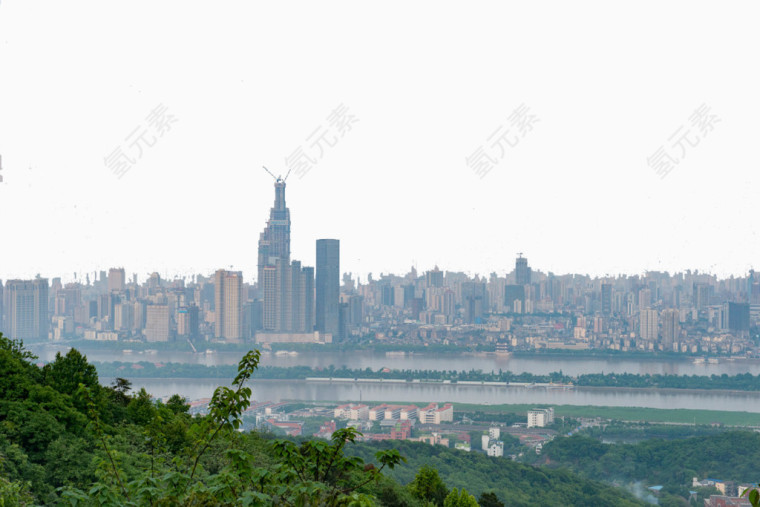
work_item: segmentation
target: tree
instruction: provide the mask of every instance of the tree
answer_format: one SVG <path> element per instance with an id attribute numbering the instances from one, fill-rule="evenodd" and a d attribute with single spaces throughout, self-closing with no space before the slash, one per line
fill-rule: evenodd
<path id="1" fill-rule="evenodd" d="M 143 389 L 130 401 L 127 410 L 134 425 L 143 429 L 143 448 L 137 448 L 138 463 L 127 470 L 124 450 L 117 450 L 100 420 L 92 389 L 80 384 L 79 395 L 86 401 L 93 429 L 106 456 L 97 466 L 98 481 L 85 492 L 70 486 L 61 488 L 61 499 L 69 505 L 94 505 L 119 504 L 119 498 L 138 505 L 262 505 L 353 507 L 372 507 L 375 499 L 368 494 L 370 483 L 380 481 L 383 468 L 392 469 L 404 460 L 396 449 L 374 453 L 378 466 L 365 464 L 361 458 L 345 455 L 345 448 L 361 434 L 352 428 L 337 430 L 330 441 L 310 440 L 297 445 L 291 441 L 276 441 L 266 446 L 273 463 L 262 463 L 260 457 L 239 432 L 243 412 L 250 404 L 251 388 L 244 385 L 258 367 L 259 351 L 251 351 L 241 359 L 232 389 L 225 386 L 217 388 L 209 404 L 209 416 L 194 419 L 187 415 L 183 398 L 173 396 L 167 404 L 154 403 Z M 182 435 L 173 441 L 174 433 Z M 185 432 L 183 425 L 190 425 Z"/>
<path id="2" fill-rule="evenodd" d="M 131 422 L 140 425 L 147 425 L 152 419 L 155 413 L 155 407 L 149 393 L 142 387 L 135 397 L 132 398 L 126 408 L 128 417 Z"/>
<path id="3" fill-rule="evenodd" d="M 77 349 L 71 349 L 64 357 L 58 351 L 55 361 L 44 366 L 42 370 L 45 383 L 60 392 L 65 394 L 72 395 L 77 391 L 79 384 L 83 384 L 89 388 L 100 388 L 98 376 L 95 366 L 88 363 L 86 358 Z"/>
<path id="4" fill-rule="evenodd" d="M 187 413 L 190 407 L 187 402 L 186 398 L 179 396 L 181 395 L 174 394 L 167 400 L 166 407 L 169 409 L 175 414 L 183 413 Z"/>
<path id="5" fill-rule="evenodd" d="M 430 501 L 437 505 L 442 506 L 448 494 L 448 490 L 445 484 L 441 479 L 436 469 L 428 466 L 423 466 L 417 473 L 414 479 L 409 485 L 410 491 L 414 497 L 424 501 Z"/>
<path id="6" fill-rule="evenodd" d="M 445 507 L 479 507 L 478 503 L 473 495 L 471 495 L 463 488 L 459 493 L 456 487 L 452 489 L 452 490 L 445 499 L 443 505 Z"/>
<path id="7" fill-rule="evenodd" d="M 33 505 L 33 498 L 28 489 L 28 485 L 20 482 L 9 481 L 0 475 L 0 507 L 4 507 Z"/>
<path id="8" fill-rule="evenodd" d="M 130 400 L 128 393 L 131 389 L 131 383 L 128 379 L 117 377 L 112 384 L 111 391 L 112 389 L 111 401 L 122 407 L 126 407 L 129 404 Z"/>
<path id="9" fill-rule="evenodd" d="M 481 507 L 505 507 L 504 503 L 500 501 L 496 494 L 492 492 L 485 492 L 480 495 L 478 502 Z"/>

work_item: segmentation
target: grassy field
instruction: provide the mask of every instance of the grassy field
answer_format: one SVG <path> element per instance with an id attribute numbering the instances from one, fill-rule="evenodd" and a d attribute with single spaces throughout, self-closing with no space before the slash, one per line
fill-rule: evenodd
<path id="1" fill-rule="evenodd" d="M 598 417 L 626 421 L 636 421 L 707 424 L 718 423 L 735 426 L 760 426 L 760 413 L 716 411 L 712 410 L 662 409 L 631 407 L 557 405 L 554 405 L 555 416 L 582 417 Z M 476 411 L 496 413 L 501 412 L 524 413 L 537 406 L 524 404 L 484 405 L 454 403 L 455 411 L 459 412 Z"/>
<path id="2" fill-rule="evenodd" d="M 663 409 L 632 407 L 593 406 L 559 405 L 552 405 L 555 411 L 555 417 L 595 417 L 623 421 L 641 421 L 655 423 L 701 424 L 713 424 L 717 423 L 729 426 L 760 426 L 760 413 L 754 413 L 738 411 L 733 412 L 712 410 L 670 409 Z M 489 405 L 453 403 L 455 413 L 470 412 L 501 413 L 518 413 L 527 415 L 527 411 L 539 407 L 544 407 L 548 405 L 509 404 Z M 405 405 L 412 404 L 420 406 L 427 406 L 426 402 L 410 402 L 406 401 L 390 402 L 383 402 L 363 401 L 371 407 L 384 403 Z M 323 402 L 334 406 L 336 402 Z"/>

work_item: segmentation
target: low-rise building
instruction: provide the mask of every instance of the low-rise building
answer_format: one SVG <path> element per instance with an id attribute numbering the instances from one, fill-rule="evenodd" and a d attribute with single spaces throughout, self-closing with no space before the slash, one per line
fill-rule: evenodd
<path id="1" fill-rule="evenodd" d="M 554 410 L 551 408 L 534 409 L 527 412 L 527 428 L 538 427 L 544 427 L 553 423 L 554 421 Z"/>
<path id="2" fill-rule="evenodd" d="M 319 438 L 330 439 L 336 430 L 336 425 L 335 421 L 327 421 L 322 424 L 317 432 L 312 435 Z"/>
<path id="3" fill-rule="evenodd" d="M 409 405 L 407 406 L 401 407 L 399 417 L 402 420 L 410 420 L 417 419 L 419 410 L 417 406 L 413 405 Z"/>
<path id="4" fill-rule="evenodd" d="M 483 451 L 488 451 L 489 446 L 490 442 L 490 436 L 485 434 L 481 436 L 481 447 Z"/>
<path id="5" fill-rule="evenodd" d="M 504 445 L 503 441 L 497 440 L 495 441 L 491 441 L 488 447 L 487 451 L 487 455 L 493 457 L 503 457 L 504 453 Z"/>
<path id="6" fill-rule="evenodd" d="M 359 404 L 344 404 L 334 409 L 334 417 L 337 418 L 353 420 L 365 420 L 369 419 L 369 408 L 367 405 Z"/>
<path id="7" fill-rule="evenodd" d="M 709 498 L 704 500 L 704 507 L 752 507 L 747 497 L 731 497 L 724 495 L 711 495 Z"/>
<path id="8" fill-rule="evenodd" d="M 300 436 L 302 433 L 303 422 L 286 422 L 278 421 L 274 419 L 267 419 L 267 424 L 272 427 L 282 429 L 287 435 L 292 436 Z"/>
<path id="9" fill-rule="evenodd" d="M 419 419 L 421 424 L 440 424 L 443 422 L 453 422 L 453 404 L 448 403 L 439 408 L 437 404 L 431 404 L 419 411 Z"/>

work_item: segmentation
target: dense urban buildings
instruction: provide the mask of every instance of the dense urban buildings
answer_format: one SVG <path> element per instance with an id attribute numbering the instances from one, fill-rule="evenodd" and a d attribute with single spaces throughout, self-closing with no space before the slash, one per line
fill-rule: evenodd
<path id="1" fill-rule="evenodd" d="M 165 280 L 154 273 L 139 284 L 134 276 L 122 277 L 121 268 L 87 275 L 85 280 L 62 284 L 60 279 L 10 280 L 2 284 L 2 332 L 27 340 L 64 339 L 173 341 L 177 339 L 206 342 L 323 342 L 328 339 L 408 345 L 475 346 L 502 354 L 517 350 L 563 349 L 578 350 L 604 349 L 617 351 L 759 356 L 757 342 L 760 302 L 755 302 L 758 284 L 753 275 L 724 279 L 698 272 L 675 273 L 649 272 L 641 275 L 595 278 L 582 275 L 557 275 L 530 269 L 530 283 L 519 285 L 516 278 L 526 281 L 527 258 L 519 256 L 512 272 L 479 277 L 435 268 L 418 274 L 414 268 L 404 275 L 381 274 L 360 279 L 347 272 L 339 276 L 339 240 L 318 240 L 316 270 L 275 255 L 264 268 L 264 280 L 245 281 L 243 272 L 219 270 L 211 276 L 197 275 L 185 279 Z M 278 198 L 284 203 L 284 185 L 276 185 Z"/>
<path id="2" fill-rule="evenodd" d="M 567 349 L 572 350 L 606 349 L 615 351 L 760 356 L 757 342 L 760 319 L 760 282 L 751 270 L 746 277 L 719 278 L 709 274 L 688 271 L 680 273 L 648 272 L 640 275 L 594 278 L 583 275 L 557 275 L 532 269 L 521 252 L 516 258 L 513 270 L 505 274 L 491 273 L 487 278 L 434 268 L 421 273 L 368 275 L 365 280 L 340 271 L 340 240 L 319 238 L 316 243 L 316 269 L 291 258 L 290 235 L 291 221 L 282 177 L 274 179 L 275 201 L 258 243 L 257 278 L 246 283 L 243 272 L 219 269 L 211 276 L 200 275 L 167 281 L 154 272 L 141 284 L 122 267 L 86 274 L 85 279 L 63 284 L 60 278 L 0 281 L 0 331 L 23 340 L 71 339 L 170 342 L 174 340 L 230 343 L 253 342 L 266 346 L 279 342 L 324 343 L 332 341 L 372 341 L 401 346 L 466 346 L 505 355 L 515 350 Z"/>

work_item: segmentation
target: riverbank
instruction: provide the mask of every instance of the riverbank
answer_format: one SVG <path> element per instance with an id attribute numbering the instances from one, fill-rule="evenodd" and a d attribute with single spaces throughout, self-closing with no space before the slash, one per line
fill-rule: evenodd
<path id="1" fill-rule="evenodd" d="M 362 369 L 330 366 L 326 368 L 301 365 L 287 367 L 261 366 L 255 376 L 262 379 L 303 380 L 334 382 L 366 382 L 431 383 L 467 385 L 512 386 L 562 388 L 584 387 L 589 388 L 646 389 L 695 391 L 760 392 L 760 375 L 751 374 L 698 376 L 649 374 L 644 375 L 623 373 L 566 375 L 561 372 L 553 372 L 546 375 L 538 375 L 526 372 L 496 371 L 485 372 L 481 370 L 458 371 L 450 370 L 401 370 L 386 368 L 378 369 L 366 368 Z M 128 376 L 134 378 L 196 378 L 213 379 L 234 377 L 237 373 L 237 365 L 229 364 L 212 366 L 186 363 L 166 363 L 145 360 L 137 362 L 93 362 L 100 375 L 111 377 Z"/>
<path id="2" fill-rule="evenodd" d="M 373 340 L 368 341 L 322 344 L 274 343 L 266 349 L 271 351 L 320 352 L 324 353 L 337 352 L 372 352 L 410 355 L 421 354 L 438 354 L 446 356 L 466 355 L 483 357 L 496 354 L 494 345 L 480 345 L 469 347 L 437 344 L 429 345 L 413 345 L 398 343 L 382 343 Z M 37 342 L 25 344 L 30 348 L 50 346 L 62 346 L 93 350 L 128 351 L 169 351 L 202 353 L 211 352 L 244 352 L 262 346 L 253 342 L 241 343 L 227 343 L 196 341 L 191 343 L 187 340 L 180 339 L 170 342 L 120 341 L 97 341 L 77 339 L 52 342 Z M 620 351 L 605 349 L 570 350 L 566 349 L 511 350 L 510 354 L 519 358 L 568 358 L 657 360 L 705 358 L 705 353 L 681 353 L 657 351 Z M 720 360 L 747 359 L 746 357 L 734 358 L 727 355 L 709 355 Z"/>

